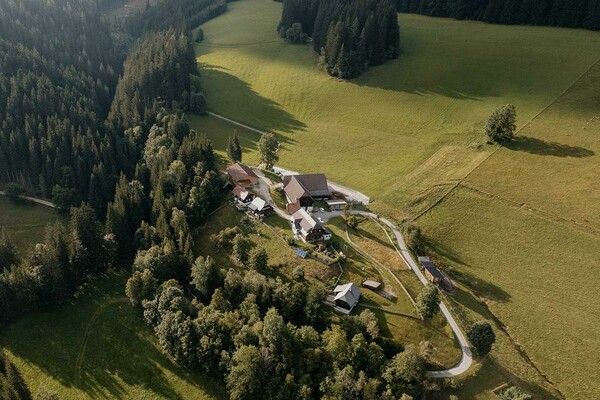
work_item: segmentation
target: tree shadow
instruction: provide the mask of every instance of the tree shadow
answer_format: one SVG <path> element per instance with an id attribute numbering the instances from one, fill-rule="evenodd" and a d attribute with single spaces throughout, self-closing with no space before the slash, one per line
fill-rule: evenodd
<path id="1" fill-rule="evenodd" d="M 440 268 L 449 273 L 451 278 L 460 282 L 476 292 L 480 296 L 489 300 L 501 303 L 509 302 L 512 296 L 503 289 L 492 283 L 477 277 L 472 271 L 476 268 L 464 262 L 454 251 L 440 243 L 428 241 L 429 247 L 433 252 L 454 265 L 462 266 L 461 269 L 446 266 Z"/>
<path id="2" fill-rule="evenodd" d="M 291 133 L 306 130 L 307 126 L 292 115 L 281 108 L 280 104 L 273 101 L 260 95 L 246 82 L 227 72 L 227 69 L 222 67 L 205 63 L 199 63 L 199 66 L 203 80 L 210 80 L 219 82 L 219 87 L 227 91 L 235 94 L 232 101 L 232 96 L 225 96 L 219 99 L 225 103 L 223 109 L 227 109 L 228 113 L 224 116 L 236 121 L 241 120 L 236 115 L 236 109 L 241 103 L 245 109 L 244 115 L 251 115 L 252 121 L 241 121 L 256 129 L 282 133 Z M 213 96 L 219 96 L 217 93 Z"/>
<path id="3" fill-rule="evenodd" d="M 577 158 L 582 158 L 594 156 L 596 152 L 582 147 L 568 145 L 555 142 L 549 142 L 541 139 L 523 136 L 517 136 L 511 141 L 505 144 L 504 147 L 516 151 L 521 151 L 536 155 L 560 157 L 564 158 L 568 157 Z"/>
<path id="4" fill-rule="evenodd" d="M 5 329 L 0 338 L 3 347 L 27 365 L 40 370 L 46 375 L 58 381 L 64 387 L 80 390 L 91 398 L 113 397 L 118 398 L 127 397 L 132 387 L 140 387 L 161 398 L 177 399 L 181 398 L 167 377 L 164 371 L 194 387 L 218 398 L 225 397 L 223 389 L 214 381 L 199 374 L 183 370 L 162 353 L 150 328 L 146 327 L 128 302 L 107 303 L 113 296 L 113 287 L 101 291 L 94 287 L 89 287 L 79 298 L 51 311 L 30 314 Z M 83 353 L 81 351 L 86 329 L 90 329 L 89 339 Z M 93 325 L 89 325 L 93 315 L 100 310 Z"/>
<path id="5" fill-rule="evenodd" d="M 430 65 L 429 74 L 424 74 L 421 70 L 422 65 L 415 65 L 406 58 L 406 54 L 402 54 L 398 59 L 389 61 L 382 65 L 369 68 L 366 73 L 350 82 L 356 85 L 423 96 L 434 94 L 458 100 L 467 100 L 480 101 L 484 98 L 499 96 L 501 92 L 490 82 L 483 82 L 471 78 L 481 74 L 476 70 L 480 67 L 465 64 L 449 67 L 441 63 L 437 65 Z"/>

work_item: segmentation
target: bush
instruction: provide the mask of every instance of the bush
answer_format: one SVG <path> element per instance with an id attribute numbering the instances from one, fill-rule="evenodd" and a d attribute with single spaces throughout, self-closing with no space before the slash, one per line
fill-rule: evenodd
<path id="1" fill-rule="evenodd" d="M 204 34 L 203 29 L 199 28 L 195 36 L 195 41 L 198 43 L 202 42 L 204 38 Z"/>
<path id="2" fill-rule="evenodd" d="M 307 42 L 308 37 L 303 31 L 302 24 L 298 23 L 294 23 L 291 27 L 286 30 L 284 36 L 285 40 L 293 44 L 302 44 Z"/>
<path id="3" fill-rule="evenodd" d="M 516 110 L 514 105 L 504 105 L 493 112 L 488 119 L 485 129 L 486 134 L 490 140 L 496 143 L 504 143 L 513 139 L 516 127 Z"/>
<path id="4" fill-rule="evenodd" d="M 485 321 L 479 321 L 472 326 L 467 333 L 467 335 L 473 346 L 475 353 L 480 356 L 484 356 L 488 354 L 491 350 L 492 346 L 495 341 L 495 334 L 490 324 Z"/>
<path id="5" fill-rule="evenodd" d="M 505 391 L 499 396 L 500 400 L 532 400 L 533 398 L 532 396 L 526 393 L 519 388 L 515 386 L 513 386 Z"/>
<path id="6" fill-rule="evenodd" d="M 414 253 L 419 254 L 423 254 L 425 247 L 425 240 L 421 230 L 419 227 L 413 224 L 408 224 L 403 227 L 403 234 L 407 245 Z"/>

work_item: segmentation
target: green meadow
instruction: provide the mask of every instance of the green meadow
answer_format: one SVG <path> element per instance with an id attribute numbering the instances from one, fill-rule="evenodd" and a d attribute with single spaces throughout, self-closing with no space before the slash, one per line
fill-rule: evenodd
<path id="1" fill-rule="evenodd" d="M 16 365 L 34 393 L 41 386 L 57 391 L 62 399 L 183 399 L 227 399 L 225 390 L 211 379 L 184 370 L 164 355 L 151 329 L 146 326 L 137 312 L 123 295 L 125 282 L 129 274 L 125 271 L 109 273 L 90 282 L 70 303 L 47 312 L 39 312 L 27 315 L 0 331 L 0 345 Z"/>
<path id="2" fill-rule="evenodd" d="M 372 69 L 351 83 L 331 78 L 319 68 L 310 45 L 292 45 L 281 42 L 275 32 L 282 5 L 268 0 L 248 0 L 230 3 L 230 12 L 203 25 L 205 42 L 195 45 L 204 88 L 211 111 L 256 128 L 278 133 L 282 145 L 280 165 L 302 172 L 325 172 L 330 179 L 362 191 L 372 197 L 374 210 L 399 219 L 415 217 L 430 241 L 433 253 L 445 264 L 464 289 L 455 298 L 456 305 L 473 319 L 486 318 L 505 328 L 489 361 L 483 359 L 463 381 L 468 398 L 490 398 L 490 389 L 510 380 L 547 399 L 560 393 L 567 398 L 583 399 L 600 397 L 600 386 L 593 372 L 600 369 L 598 348 L 600 304 L 594 284 L 600 267 L 600 141 L 600 94 L 597 84 L 600 74 L 600 34 L 582 30 L 495 25 L 400 14 L 402 53 L 399 59 Z M 508 102 L 517 106 L 519 138 L 503 148 L 487 144 L 482 132 L 486 118 L 495 108 Z M 257 158 L 255 143 L 259 135 L 228 124 L 213 117 L 190 116 L 191 123 L 208 134 L 221 154 L 234 128 L 243 141 L 245 160 L 252 164 Z"/>
<path id="3" fill-rule="evenodd" d="M 57 213 L 52 209 L 38 204 L 27 202 L 22 202 L 16 203 L 7 199 L 6 197 L 0 195 L 0 228 L 4 228 L 11 240 L 15 243 L 21 254 L 25 254 L 30 247 L 44 240 L 44 234 L 46 226 L 57 221 L 64 222 L 64 217 Z"/>

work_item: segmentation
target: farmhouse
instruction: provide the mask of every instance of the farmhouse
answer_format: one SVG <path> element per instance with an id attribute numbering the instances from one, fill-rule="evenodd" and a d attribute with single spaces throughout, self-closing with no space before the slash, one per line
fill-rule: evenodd
<path id="1" fill-rule="evenodd" d="M 441 271 L 431 262 L 429 257 L 423 256 L 419 256 L 418 259 L 422 266 L 422 269 L 426 278 L 433 283 L 442 289 L 448 291 L 454 290 L 454 285 L 449 277 L 442 271 Z"/>
<path id="2" fill-rule="evenodd" d="M 257 217 L 263 217 L 269 215 L 273 210 L 272 206 L 266 203 L 266 201 L 259 197 L 255 197 L 252 201 L 248 206 L 248 211 L 252 214 Z"/>
<path id="3" fill-rule="evenodd" d="M 285 193 L 288 205 L 288 212 L 295 212 L 301 208 L 311 212 L 316 199 L 327 199 L 330 194 L 326 176 L 323 174 L 309 174 L 307 175 L 287 175 L 283 176 L 283 189 Z"/>
<path id="4" fill-rule="evenodd" d="M 235 186 L 232 192 L 233 197 L 237 204 L 244 206 L 248 205 L 254 198 L 255 197 L 253 193 L 239 186 Z"/>
<path id="5" fill-rule="evenodd" d="M 234 185 L 246 188 L 255 184 L 258 180 L 258 176 L 254 173 L 252 169 L 240 163 L 235 163 L 227 168 L 227 175 L 230 180 Z"/>
<path id="6" fill-rule="evenodd" d="M 303 209 L 298 209 L 291 217 L 292 230 L 296 237 L 297 237 L 308 243 L 318 241 L 326 241 L 330 240 L 332 236 L 331 232 L 316 221 Z"/>
<path id="7" fill-rule="evenodd" d="M 338 199 L 333 199 L 331 200 L 327 200 L 326 202 L 329 207 L 331 211 L 335 211 L 344 210 L 348 203 L 344 200 Z"/>
<path id="8" fill-rule="evenodd" d="M 339 285 L 335 288 L 333 292 L 334 296 L 334 302 L 336 306 L 336 310 L 340 311 L 348 315 L 352 310 L 358 303 L 361 295 L 361 292 L 359 287 L 353 283 L 348 283 L 343 285 Z"/>

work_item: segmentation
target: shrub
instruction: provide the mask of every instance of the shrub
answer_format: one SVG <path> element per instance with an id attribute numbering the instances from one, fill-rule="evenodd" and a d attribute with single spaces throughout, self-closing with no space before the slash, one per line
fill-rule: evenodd
<path id="1" fill-rule="evenodd" d="M 485 321 L 479 321 L 472 326 L 467 333 L 467 335 L 473 346 L 474 350 L 478 355 L 483 356 L 487 355 L 491 350 L 492 346 L 495 341 L 495 334 L 490 324 Z"/>

